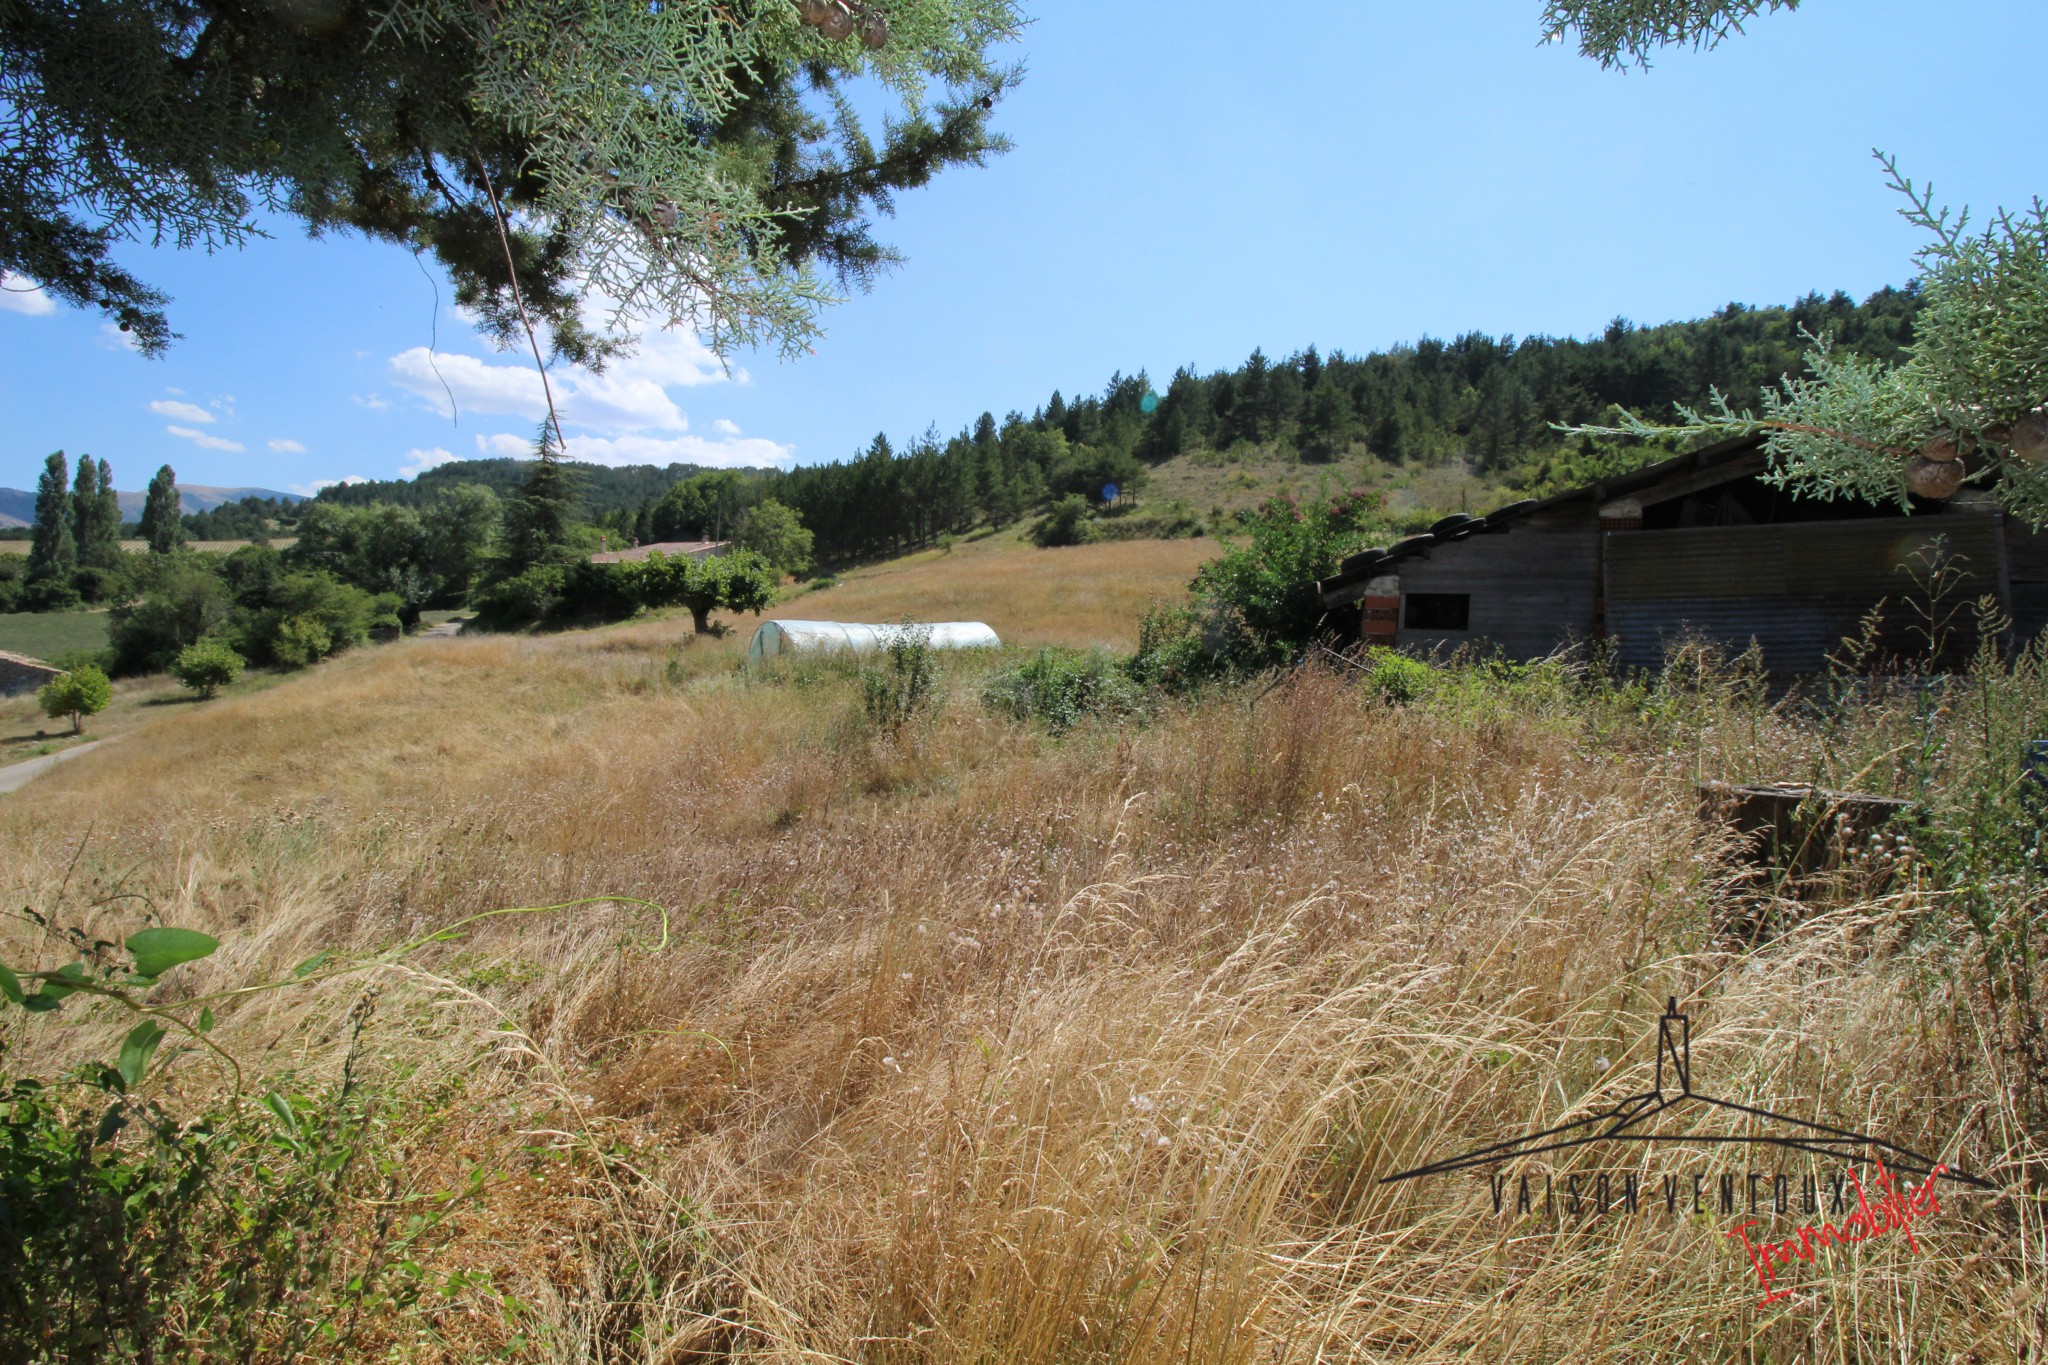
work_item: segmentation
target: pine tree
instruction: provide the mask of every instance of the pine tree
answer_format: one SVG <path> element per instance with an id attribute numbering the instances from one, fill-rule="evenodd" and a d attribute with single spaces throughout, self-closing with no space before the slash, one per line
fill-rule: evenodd
<path id="1" fill-rule="evenodd" d="M 78 565 L 77 547 L 72 524 L 71 496 L 67 489 L 68 461 L 61 450 L 47 456 L 44 472 L 38 480 L 33 532 L 27 572 L 28 581 L 67 584 Z"/>
<path id="2" fill-rule="evenodd" d="M 149 484 L 141 517 L 141 534 L 148 541 L 151 554 L 169 554 L 181 548 L 184 538 L 181 503 L 172 468 L 166 464 L 159 469 Z"/>
<path id="3" fill-rule="evenodd" d="M 536 439 L 535 460 L 520 491 L 509 501 L 504 518 L 504 536 L 508 564 L 513 574 L 556 560 L 568 540 L 575 499 L 570 472 L 563 466 L 552 425 L 544 422 Z"/>

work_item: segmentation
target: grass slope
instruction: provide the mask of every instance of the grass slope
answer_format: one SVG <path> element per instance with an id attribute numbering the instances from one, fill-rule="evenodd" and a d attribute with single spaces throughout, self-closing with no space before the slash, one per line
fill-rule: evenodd
<path id="1" fill-rule="evenodd" d="M 103 611 L 0 614 L 0 650 L 51 661 L 68 652 L 103 649 L 108 643 L 108 615 Z"/>
<path id="2" fill-rule="evenodd" d="M 1047 549 L 1033 547 L 1015 530 L 957 544 L 951 552 L 929 551 L 846 573 L 837 587 L 801 594 L 767 613 L 770 618 L 893 621 L 909 615 L 921 620 L 983 620 L 1007 643 L 1023 645 L 1058 644 L 1132 648 L 1141 612 L 1155 602 L 1185 600 L 1187 583 L 1201 564 L 1222 550 L 1215 540 L 1132 541 Z"/>
<path id="3" fill-rule="evenodd" d="M 1667 994 L 1695 1011 L 1694 1067 L 1722 1096 L 1829 1117 L 1981 1164 L 2041 1153 L 2013 1099 L 2016 1072 L 1945 930 L 1938 887 L 1854 887 L 1788 937 L 1749 947 L 1720 931 L 1747 903 L 1726 881 L 1725 841 L 1695 817 L 1697 776 L 1890 779 L 1869 760 L 1897 736 L 1813 731 L 1719 691 L 1712 675 L 1642 711 L 1584 716 L 1554 687 L 1474 689 L 1406 709 L 1324 674 L 1163 709 L 1148 725 L 1050 735 L 992 717 L 975 697 L 997 655 L 946 658 L 935 712 L 897 734 L 864 725 L 858 672 L 843 662 L 743 675 L 744 635 L 690 641 L 673 621 L 592 633 L 411 642 L 355 653 L 264 691 L 174 710 L 36 783 L 33 802 L 0 803 L 0 893 L 116 938 L 150 913 L 224 938 L 176 987 L 201 993 L 279 977 L 319 949 L 371 951 L 480 911 L 617 894 L 660 903 L 674 919 L 623 904 L 491 921 L 384 974 L 357 1083 L 414 1097 L 389 1124 L 395 1194 L 484 1182 L 445 1227 L 408 1248 L 432 1282 L 457 1266 L 488 1270 L 529 1304 L 530 1347 L 468 1299 L 391 1323 L 383 1346 L 411 1358 L 635 1361 L 1168 1362 L 2038 1359 L 2048 1336 L 2038 1203 L 1985 1215 L 1954 1203 L 1916 1231 L 1786 1269 L 1801 1297 L 1766 1311 L 1725 1219 L 1646 1215 L 1561 1234 L 1495 1214 L 1483 1178 L 1379 1186 L 1380 1174 L 1645 1088 Z M 999 546 L 880 569 L 819 597 L 839 615 L 984 615 L 1023 640 L 1105 636 L 1120 580 L 1168 570 L 1147 546 L 1028 556 Z M 268 1073 L 332 1074 L 363 983 L 221 1001 L 217 1039 Z M 127 1020 L 55 1025 L 14 1012 L 0 1024 L 16 1069 L 111 1052 Z M 1743 1172 L 1748 1154 L 1704 1143 L 1647 1169 Z M 200 1057 L 174 1061 L 167 1103 L 185 1105 L 216 1083 Z M 54 951 L 12 925 L 0 933 L 10 963 L 50 965 Z M 1644 1169 L 1637 1154 L 1577 1154 L 1546 1170 Z"/>

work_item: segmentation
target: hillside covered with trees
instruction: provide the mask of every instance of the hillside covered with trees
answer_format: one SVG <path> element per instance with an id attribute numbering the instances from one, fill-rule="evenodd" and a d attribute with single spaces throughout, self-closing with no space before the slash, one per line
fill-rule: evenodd
<path id="1" fill-rule="evenodd" d="M 1365 457 L 1394 467 L 1460 460 L 1510 486 L 1541 492 L 1657 457 L 1661 450 L 1567 438 L 1555 426 L 1600 421 L 1618 408 L 1656 422 L 1708 401 L 1715 391 L 1744 398 L 1802 369 L 1809 335 L 1831 335 L 1839 349 L 1889 363 L 1911 342 L 1920 300 L 1915 290 L 1886 287 L 1859 304 L 1844 293 L 1808 295 L 1788 307 L 1727 306 L 1707 318 L 1645 327 L 1618 318 L 1599 336 L 1586 339 L 1469 334 L 1355 356 L 1309 348 L 1279 360 L 1256 351 L 1237 369 L 1201 374 L 1182 367 L 1159 388 L 1146 373 L 1113 375 L 1100 394 L 1070 398 L 1057 391 L 1030 414 L 984 415 L 948 440 L 931 430 L 899 447 L 882 434 L 854 458 L 736 480 L 731 473 L 696 475 L 652 507 L 640 530 L 660 537 L 707 535 L 752 500 L 771 496 L 800 512 L 825 563 L 908 549 L 985 522 L 1004 523 L 1063 495 L 1098 500 L 1107 484 L 1132 493 L 1165 460 L 1201 451 L 1264 450 L 1318 466 Z"/>

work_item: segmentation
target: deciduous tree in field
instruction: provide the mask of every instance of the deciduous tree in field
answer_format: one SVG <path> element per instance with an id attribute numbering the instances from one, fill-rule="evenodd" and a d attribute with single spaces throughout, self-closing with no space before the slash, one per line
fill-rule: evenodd
<path id="1" fill-rule="evenodd" d="M 45 714 L 53 719 L 69 717 L 74 734 L 82 734 L 84 719 L 105 709 L 111 699 L 111 685 L 104 672 L 96 666 L 88 664 L 59 675 L 38 691 L 38 701 Z"/>
<path id="2" fill-rule="evenodd" d="M 220 689 L 233 683 L 242 673 L 244 666 L 243 658 L 223 641 L 209 638 L 187 647 L 180 652 L 172 666 L 172 672 L 182 684 L 198 693 L 200 699 L 211 699 Z"/>
<path id="3" fill-rule="evenodd" d="M 649 607 L 684 606 L 691 612 L 694 628 L 699 635 L 711 632 L 710 613 L 720 610 L 758 614 L 774 602 L 779 575 L 758 555 L 744 550 L 723 556 L 699 560 L 683 556 L 672 558 L 656 553 L 637 567 L 640 575 L 639 595 L 642 602 Z"/>

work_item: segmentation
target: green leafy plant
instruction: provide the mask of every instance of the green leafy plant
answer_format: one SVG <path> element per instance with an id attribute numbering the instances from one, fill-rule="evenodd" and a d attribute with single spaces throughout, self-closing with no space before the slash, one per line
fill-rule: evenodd
<path id="1" fill-rule="evenodd" d="M 355 958 L 320 951 L 281 979 L 154 1003 L 152 993 L 173 971 L 214 956 L 219 941 L 193 929 L 155 925 L 118 940 L 99 938 L 32 909 L 17 916 L 59 948 L 60 965 L 30 970 L 0 965 L 0 1006 L 46 1017 L 82 1004 L 114 1008 L 134 1018 L 112 1063 L 88 1062 L 50 1079 L 0 1073 L 0 1358 L 27 1361 L 228 1361 L 346 1358 L 380 1316 L 487 1305 L 514 1318 L 525 1306 L 473 1272 L 428 1276 L 418 1251 L 461 1201 L 481 1193 L 486 1172 L 475 1167 L 457 1190 L 419 1191 L 399 1178 L 404 1166 L 388 1148 L 392 1107 L 358 1072 L 362 1038 L 380 988 L 366 989 L 349 1015 L 349 1039 L 338 1082 L 309 1095 L 275 1090 L 250 1098 L 240 1062 L 214 1041 L 215 1006 L 402 965 L 427 946 L 454 942 L 484 920 L 570 910 L 612 898 L 486 911 L 378 954 Z M 233 1078 L 230 1095 L 182 1121 L 139 1091 L 172 1036 L 211 1056 Z M 659 912 L 663 931 L 654 952 L 668 943 L 667 912 L 646 902 L 619 900 Z"/>
<path id="2" fill-rule="evenodd" d="M 1144 713 L 1150 703 L 1146 690 L 1132 678 L 1125 663 L 1105 650 L 1085 651 L 1042 648 L 1023 664 L 994 673 L 983 686 L 982 699 L 990 709 L 1019 720 L 1039 723 L 1056 733 L 1063 733 L 1088 717 L 1119 719 Z"/>
<path id="3" fill-rule="evenodd" d="M 863 710 L 870 724 L 895 732 L 933 708 L 937 702 L 939 669 L 936 654 L 930 643 L 930 627 L 906 621 L 892 628 L 881 664 L 867 667 L 862 672 Z"/>
<path id="4" fill-rule="evenodd" d="M 70 718 L 73 734 L 82 734 L 84 719 L 105 709 L 111 699 L 111 686 L 106 674 L 95 665 L 86 664 L 59 675 L 41 688 L 37 695 L 39 704 L 46 715 L 53 719 Z"/>
<path id="5" fill-rule="evenodd" d="M 1085 544 L 1095 539 L 1094 506 L 1086 496 L 1078 493 L 1070 493 L 1056 500 L 1042 519 L 1031 529 L 1033 542 L 1043 548 Z"/>
<path id="6" fill-rule="evenodd" d="M 1424 662 L 1383 647 L 1376 647 L 1367 651 L 1363 659 L 1366 683 L 1382 698 L 1392 703 L 1407 703 L 1419 700 L 1428 695 L 1437 682 L 1437 671 Z"/>
<path id="7" fill-rule="evenodd" d="M 205 639 L 182 650 L 173 664 L 172 671 L 181 683 L 193 690 L 203 699 L 210 699 L 223 687 L 230 685 L 241 675 L 245 664 L 243 658 L 224 642 L 217 639 Z"/>

